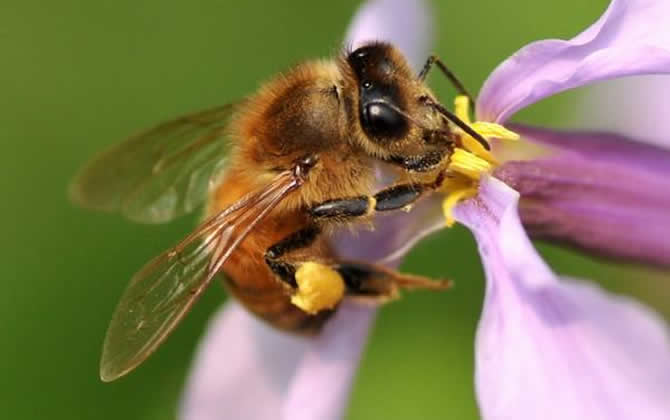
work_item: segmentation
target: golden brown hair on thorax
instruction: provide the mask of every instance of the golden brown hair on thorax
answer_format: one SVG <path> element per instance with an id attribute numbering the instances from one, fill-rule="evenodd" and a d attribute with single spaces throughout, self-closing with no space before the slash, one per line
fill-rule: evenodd
<path id="1" fill-rule="evenodd" d="M 274 164 L 293 163 L 299 156 L 330 151 L 341 143 L 346 122 L 340 105 L 338 83 L 341 78 L 336 65 L 329 61 L 311 61 L 299 65 L 286 73 L 275 78 L 262 87 L 259 92 L 250 98 L 235 124 L 234 132 L 241 142 L 247 143 L 243 148 L 251 154 L 251 161 L 262 165 L 270 162 Z M 257 145 L 258 141 L 262 141 L 262 148 Z"/>

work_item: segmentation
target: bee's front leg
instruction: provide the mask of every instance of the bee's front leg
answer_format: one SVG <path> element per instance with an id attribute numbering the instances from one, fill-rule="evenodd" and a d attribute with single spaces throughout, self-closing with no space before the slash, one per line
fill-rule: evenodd
<path id="1" fill-rule="evenodd" d="M 329 200 L 315 206 L 309 210 L 311 216 L 317 223 L 347 221 L 366 217 L 378 212 L 384 212 L 404 209 L 413 204 L 423 196 L 440 188 L 446 176 L 441 172 L 432 183 L 413 183 L 399 184 L 381 190 L 373 196 L 362 196 Z"/>

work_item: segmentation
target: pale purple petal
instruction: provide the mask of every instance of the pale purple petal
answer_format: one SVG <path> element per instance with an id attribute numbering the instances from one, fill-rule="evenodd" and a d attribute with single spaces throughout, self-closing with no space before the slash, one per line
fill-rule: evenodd
<path id="1" fill-rule="evenodd" d="M 575 118 L 579 127 L 617 132 L 666 149 L 670 149 L 670 125 L 668 121 L 670 114 L 670 105 L 668 101 L 670 97 L 670 77 L 662 75 L 631 77 L 598 84 L 586 89 L 575 107 Z"/>
<path id="2" fill-rule="evenodd" d="M 363 4 L 354 17 L 347 33 L 346 42 L 354 48 L 371 41 L 388 41 L 397 47 L 404 53 L 415 70 L 419 70 L 428 57 L 432 39 L 432 27 L 431 12 L 427 3 L 423 0 L 373 0 Z"/>
<path id="3" fill-rule="evenodd" d="M 287 391 L 287 397 L 283 407 L 283 419 L 309 420 L 314 419 L 333 420 L 342 418 L 347 406 L 352 381 L 375 314 L 374 308 L 345 302 L 326 326 L 316 342 L 309 349 L 301 362 Z"/>
<path id="4" fill-rule="evenodd" d="M 517 111 L 541 99 L 565 90 L 581 86 L 592 82 L 630 75 L 670 73 L 670 2 L 666 0 L 612 0 L 608 9 L 596 23 L 571 40 L 546 40 L 533 43 L 523 48 L 499 65 L 484 83 L 477 102 L 477 113 L 479 120 L 504 122 Z"/>
<path id="5" fill-rule="evenodd" d="M 186 420 L 206 420 L 242 418 L 251 420 L 273 418 L 280 410 L 295 370 L 306 352 L 309 344 L 307 340 L 299 338 L 274 330 L 257 320 L 238 304 L 233 301 L 226 304 L 211 320 L 197 351 L 180 409 L 180 418 Z"/>
<path id="6" fill-rule="evenodd" d="M 476 392 L 483 420 L 536 420 L 587 419 L 591 420 L 668 419 L 670 400 L 667 393 L 670 388 L 670 340 L 666 326 L 653 312 L 632 300 L 610 294 L 596 287 L 556 277 L 535 251 L 521 227 L 517 212 L 518 194 L 499 180 L 489 178 L 482 183 L 479 196 L 457 207 L 455 216 L 472 230 L 478 243 L 487 279 L 485 300 L 476 340 Z"/>
<path id="7" fill-rule="evenodd" d="M 527 161 L 506 162 L 494 172 L 496 176 L 521 193 L 520 213 L 522 222 L 532 237 L 552 240 L 572 245 L 603 256 L 661 265 L 670 266 L 670 166 L 670 151 L 632 140 L 619 135 L 595 132 L 564 132 L 517 125 L 512 128 L 527 139 L 555 149 L 549 157 Z"/>
<path id="8" fill-rule="evenodd" d="M 198 349 L 180 408 L 179 418 L 186 420 L 243 419 L 338 419 L 346 406 L 349 389 L 373 316 L 370 308 L 344 304 L 320 336 L 313 339 L 297 337 L 273 329 L 251 315 L 237 303 L 230 302 L 214 316 Z M 295 410 L 297 400 L 307 405 L 304 409 Z"/>

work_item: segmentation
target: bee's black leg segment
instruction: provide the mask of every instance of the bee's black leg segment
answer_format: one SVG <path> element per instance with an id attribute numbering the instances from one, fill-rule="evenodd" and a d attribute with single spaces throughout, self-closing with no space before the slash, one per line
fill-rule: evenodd
<path id="1" fill-rule="evenodd" d="M 357 262 L 347 262 L 338 264 L 334 267 L 342 277 L 347 287 L 348 294 L 352 296 L 371 298 L 375 300 L 387 300 L 397 297 L 399 290 L 410 289 L 418 289 L 441 290 L 451 287 L 451 282 L 447 280 L 436 280 L 421 276 L 406 274 L 377 265 Z"/>
<path id="2" fill-rule="evenodd" d="M 436 65 L 458 91 L 461 94 L 468 97 L 469 100 L 473 107 L 475 106 L 475 102 L 473 98 L 464 86 L 460 81 L 442 61 L 435 55 L 431 55 L 427 60 L 419 74 L 418 79 L 422 81 L 424 80 L 431 69 L 433 65 Z"/>
<path id="3" fill-rule="evenodd" d="M 321 233 L 321 229 L 317 226 L 312 224 L 287 236 L 269 248 L 265 253 L 266 258 L 277 259 L 294 250 L 306 247 L 312 244 L 317 237 Z"/>
<path id="4" fill-rule="evenodd" d="M 265 259 L 266 263 L 275 274 L 282 280 L 296 289 L 297 285 L 295 278 L 296 265 L 290 262 L 284 261 L 283 257 L 290 252 L 311 245 L 321 232 L 321 229 L 315 225 L 310 225 L 286 237 L 269 248 L 265 254 Z"/>
<path id="5" fill-rule="evenodd" d="M 273 272 L 276 275 L 283 281 L 293 288 L 297 288 L 298 286 L 295 278 L 296 268 L 294 264 L 288 263 L 283 261 L 270 259 L 266 256 L 265 260 L 267 264 Z"/>
<path id="6" fill-rule="evenodd" d="M 382 190 L 372 197 L 364 196 L 352 198 L 330 200 L 319 204 L 310 209 L 310 214 L 316 222 L 335 221 L 342 221 L 367 216 L 378 211 L 388 211 L 401 209 L 416 201 L 426 189 L 423 184 L 402 184 Z"/>
<path id="7" fill-rule="evenodd" d="M 364 289 L 364 285 L 369 282 L 375 273 L 367 265 L 355 263 L 346 263 L 344 264 L 340 264 L 336 269 L 342 277 L 349 291 L 355 294 L 361 293 Z"/>
<path id="8" fill-rule="evenodd" d="M 444 173 L 440 173 L 432 183 L 419 183 L 399 184 L 382 190 L 374 195 L 375 203 L 375 211 L 379 212 L 384 211 L 389 211 L 402 209 L 414 203 L 423 195 L 433 191 L 441 187 L 444 181 L 445 177 Z"/>
<path id="9" fill-rule="evenodd" d="M 375 211 L 389 211 L 402 209 L 412 204 L 419 199 L 426 189 L 423 184 L 401 184 L 379 191 L 374 197 L 376 202 L 375 207 Z"/>
<path id="10" fill-rule="evenodd" d="M 309 210 L 310 215 L 317 221 L 327 219 L 346 219 L 364 216 L 370 213 L 374 207 L 374 203 L 370 197 L 366 196 L 360 196 L 358 197 L 348 198 L 329 200 L 316 205 Z"/>
<path id="11" fill-rule="evenodd" d="M 372 197 L 366 196 L 362 196 L 351 198 L 328 200 L 313 207 L 308 211 L 316 223 L 329 220 L 340 221 L 371 215 L 375 212 L 389 211 L 402 209 L 418 200 L 423 194 L 435 190 L 441 186 L 445 178 L 444 174 L 440 173 L 432 183 L 416 183 L 400 184 L 381 190 Z"/>

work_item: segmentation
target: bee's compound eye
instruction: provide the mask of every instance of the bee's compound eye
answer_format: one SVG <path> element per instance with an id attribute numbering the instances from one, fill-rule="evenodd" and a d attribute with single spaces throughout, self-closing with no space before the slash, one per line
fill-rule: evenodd
<path id="1" fill-rule="evenodd" d="M 355 59 L 362 60 L 366 58 L 369 55 L 368 50 L 367 48 L 360 48 L 355 51 L 354 50 L 353 56 Z"/>
<path id="2" fill-rule="evenodd" d="M 402 137 L 405 133 L 407 129 L 407 122 L 403 116 L 387 104 L 380 102 L 373 102 L 365 105 L 362 114 L 362 124 L 366 133 L 374 137 L 382 137 L 393 138 Z"/>

